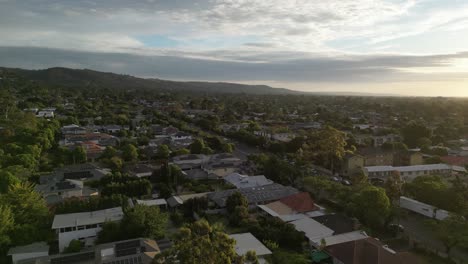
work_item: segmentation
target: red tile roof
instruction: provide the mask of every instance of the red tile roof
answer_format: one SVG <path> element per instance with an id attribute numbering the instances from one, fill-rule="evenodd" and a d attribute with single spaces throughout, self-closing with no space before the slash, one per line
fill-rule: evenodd
<path id="1" fill-rule="evenodd" d="M 299 193 L 292 195 L 286 197 L 281 199 L 280 202 L 288 206 L 298 213 L 303 213 L 313 211 L 318 209 L 308 192 L 301 192 L 303 193 Z"/>
<path id="2" fill-rule="evenodd" d="M 452 156 L 444 156 L 440 158 L 443 162 L 451 165 L 462 166 L 468 165 L 468 157 Z"/>

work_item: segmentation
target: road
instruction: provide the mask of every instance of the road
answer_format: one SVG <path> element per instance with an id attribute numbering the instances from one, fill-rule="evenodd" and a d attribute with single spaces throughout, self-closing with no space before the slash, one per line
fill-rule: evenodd
<path id="1" fill-rule="evenodd" d="M 438 240 L 432 229 L 424 222 L 428 220 L 428 218 L 410 213 L 405 217 L 400 220 L 400 224 L 404 226 L 405 232 L 411 239 L 432 249 L 432 251 L 445 253 L 445 248 L 442 242 Z M 463 260 L 468 263 L 468 251 L 458 248 L 453 248 L 450 252 L 450 256 L 456 259 Z"/>

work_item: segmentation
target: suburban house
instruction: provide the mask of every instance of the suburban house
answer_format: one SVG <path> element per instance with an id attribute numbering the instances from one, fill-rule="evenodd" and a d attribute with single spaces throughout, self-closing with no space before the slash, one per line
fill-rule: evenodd
<path id="1" fill-rule="evenodd" d="M 70 125 L 64 126 L 61 128 L 61 131 L 62 135 L 82 135 L 87 133 L 87 130 L 84 128 L 74 124 Z"/>
<path id="2" fill-rule="evenodd" d="M 289 222 L 313 216 L 323 215 L 324 214 L 320 207 L 314 203 L 309 193 L 305 192 L 290 195 L 273 202 L 266 204 L 257 206 L 263 211 L 263 214 L 269 215 L 273 217 L 276 217 L 285 222 Z"/>
<path id="3" fill-rule="evenodd" d="M 310 218 L 303 218 L 298 220 L 289 222 L 294 225 L 296 230 L 300 232 L 304 232 L 309 241 L 311 246 L 317 247 L 317 241 L 319 247 L 322 240 L 327 237 L 331 237 L 335 232 L 331 229 Z"/>
<path id="4" fill-rule="evenodd" d="M 401 139 L 399 135 L 391 134 L 387 135 L 381 136 L 372 136 L 373 144 L 374 147 L 381 147 L 383 144 L 393 142 L 399 142 Z"/>
<path id="5" fill-rule="evenodd" d="M 419 151 L 401 151 L 394 154 L 394 165 L 397 166 L 406 166 L 423 165 L 424 163 L 423 154 Z"/>
<path id="6" fill-rule="evenodd" d="M 234 132 L 236 132 L 242 129 L 244 129 L 248 128 L 249 124 L 247 123 L 243 123 L 239 124 L 224 124 L 220 125 L 221 130 L 225 133 Z"/>
<path id="7" fill-rule="evenodd" d="M 24 263 L 24 261 L 48 256 L 49 254 L 49 247 L 47 243 L 45 242 L 37 242 L 27 245 L 10 248 L 7 254 L 9 256 L 11 256 L 13 264 Z"/>
<path id="8" fill-rule="evenodd" d="M 384 150 L 380 148 L 365 148 L 359 150 L 359 154 L 364 157 L 364 165 L 367 166 L 390 166 L 394 164 L 394 155 L 392 151 Z"/>
<path id="9" fill-rule="evenodd" d="M 354 174 L 359 173 L 363 170 L 365 162 L 365 160 L 363 156 L 348 153 L 344 156 L 342 164 L 342 174 L 344 175 L 351 176 Z"/>
<path id="10" fill-rule="evenodd" d="M 330 256 L 334 264 L 423 264 L 418 258 L 414 257 L 410 254 L 406 253 L 397 253 L 374 238 L 369 237 L 363 239 L 355 240 L 348 242 L 331 245 L 326 247 L 324 251 Z"/>
<path id="11" fill-rule="evenodd" d="M 203 164 L 207 162 L 209 160 L 209 156 L 204 155 L 200 154 L 186 154 L 188 155 L 183 155 L 177 156 L 172 158 L 171 163 L 176 165 L 183 171 L 194 169 L 201 169 Z"/>
<path id="12" fill-rule="evenodd" d="M 293 138 L 294 140 L 295 134 L 289 133 L 276 133 L 271 136 L 271 138 L 272 140 L 282 142 L 290 142 Z"/>
<path id="13" fill-rule="evenodd" d="M 408 210 L 425 216 L 430 218 L 439 220 L 443 220 L 449 217 L 449 212 L 445 210 L 439 209 L 431 205 L 426 204 L 413 199 L 407 197 L 401 196 L 399 206 Z"/>
<path id="14" fill-rule="evenodd" d="M 419 176 L 430 175 L 443 175 L 448 176 L 467 173 L 467 170 L 463 167 L 455 166 L 444 164 L 429 164 L 425 165 L 405 166 L 396 167 L 392 166 L 377 166 L 365 167 L 365 172 L 369 178 L 376 178 L 386 180 L 391 174 L 395 172 L 399 172 L 403 180 L 410 181 Z"/>
<path id="15" fill-rule="evenodd" d="M 143 164 L 135 164 L 137 165 L 133 165 L 126 167 L 124 171 L 130 175 L 130 176 L 140 178 L 147 178 L 152 176 L 154 170 L 155 169 L 150 166 Z"/>
<path id="16" fill-rule="evenodd" d="M 318 216 L 314 216 L 311 218 L 333 230 L 335 235 L 338 234 L 342 234 L 351 232 L 359 229 L 359 224 L 357 220 L 353 219 L 341 214 L 326 214 Z"/>
<path id="17" fill-rule="evenodd" d="M 157 243 L 155 240 L 143 238 L 137 238 L 139 239 L 134 239 L 114 242 L 110 243 L 97 245 L 95 251 L 95 263 L 111 264 L 118 263 L 151 264 L 154 257 L 161 252 Z"/>
<path id="18" fill-rule="evenodd" d="M 36 191 L 39 192 L 46 201 L 48 205 L 60 203 L 65 199 L 73 197 L 84 198 L 92 196 L 96 196 L 100 194 L 97 189 L 94 189 L 84 185 L 83 181 L 77 180 L 65 179 L 57 182 L 51 181 L 47 183 L 35 186 Z"/>
<path id="19" fill-rule="evenodd" d="M 183 132 L 178 132 L 170 136 L 172 141 L 185 140 L 190 139 L 191 141 L 192 137 L 190 134 Z"/>
<path id="20" fill-rule="evenodd" d="M 236 241 L 235 249 L 237 256 L 245 256 L 247 252 L 251 251 L 255 252 L 259 262 L 261 264 L 267 263 L 264 257 L 272 254 L 273 253 L 254 236 L 250 233 L 242 233 L 240 234 L 233 234 L 228 236 Z"/>
<path id="21" fill-rule="evenodd" d="M 150 200 L 136 200 L 136 203 L 141 205 L 152 206 L 157 206 L 161 208 L 167 209 L 167 205 L 168 205 L 166 200 L 164 199 L 154 199 Z"/>
<path id="22" fill-rule="evenodd" d="M 208 198 L 215 203 L 218 207 L 223 208 L 226 206 L 226 201 L 229 196 L 236 192 L 239 192 L 246 197 L 250 205 L 255 205 L 262 204 L 278 200 L 296 193 L 298 193 L 298 190 L 290 186 L 284 186 L 280 184 L 276 183 L 272 184 L 259 187 L 244 188 L 238 189 L 234 189 L 215 192 L 208 194 Z"/>
<path id="23" fill-rule="evenodd" d="M 104 169 L 90 163 L 71 165 L 56 169 L 52 174 L 48 175 L 40 176 L 39 180 L 41 184 L 45 184 L 52 181 L 57 182 L 66 179 L 85 181 L 90 180 L 98 180 L 110 173 L 110 169 Z"/>
<path id="24" fill-rule="evenodd" d="M 251 176 L 246 175 L 242 175 L 238 173 L 231 173 L 223 178 L 226 182 L 231 184 L 235 186 L 235 187 L 239 189 L 242 188 L 254 187 L 258 187 L 266 185 L 273 184 L 274 182 L 268 179 L 263 175 Z"/>
<path id="25" fill-rule="evenodd" d="M 222 153 L 218 154 L 215 154 L 210 157 L 209 161 L 203 164 L 202 168 L 208 175 L 208 177 L 215 178 L 223 178 L 228 175 L 238 171 L 240 166 L 243 161 L 235 156 L 229 153 Z"/>
<path id="26" fill-rule="evenodd" d="M 151 239 L 143 238 L 134 239 L 119 241 L 98 245 L 91 249 L 85 249 L 77 253 L 61 254 L 48 256 L 48 245 L 47 248 L 47 252 L 43 251 L 42 254 L 37 254 L 27 259 L 22 259 L 21 261 L 13 262 L 15 264 L 69 264 L 128 264 L 151 264 L 155 256 L 161 252 L 159 245 L 159 243 Z M 36 249 L 31 249 L 25 248 L 29 252 Z M 13 255 L 12 256 L 16 257 L 16 249 Z M 45 246 L 40 246 L 45 249 L 46 243 Z"/>
<path id="27" fill-rule="evenodd" d="M 452 165 L 464 167 L 468 165 L 468 157 L 467 157 L 449 155 L 447 156 L 442 156 L 441 159 L 444 163 Z"/>
<path id="28" fill-rule="evenodd" d="M 46 109 L 39 110 L 36 115 L 36 117 L 53 118 L 55 117 L 55 114 L 56 108 L 44 108 Z"/>
<path id="29" fill-rule="evenodd" d="M 102 230 L 102 225 L 107 221 L 120 221 L 123 217 L 122 207 L 114 208 L 96 211 L 88 212 L 55 215 L 53 221 L 52 228 L 58 235 L 60 253 L 67 247 L 72 240 L 78 240 L 84 243 L 88 247 L 93 245 L 98 233 Z"/>

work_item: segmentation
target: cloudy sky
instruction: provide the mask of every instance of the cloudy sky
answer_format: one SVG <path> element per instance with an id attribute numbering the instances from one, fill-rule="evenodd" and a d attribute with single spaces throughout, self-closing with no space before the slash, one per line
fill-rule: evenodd
<path id="1" fill-rule="evenodd" d="M 226 81 L 268 85 L 306 91 L 346 91 L 409 95 L 450 96 L 468 96 L 468 0 L 163 0 L 103 1 L 73 0 L 0 0 L 0 66 L 36 69 L 58 66 L 89 69 L 176 80 L 193 80 Z"/>

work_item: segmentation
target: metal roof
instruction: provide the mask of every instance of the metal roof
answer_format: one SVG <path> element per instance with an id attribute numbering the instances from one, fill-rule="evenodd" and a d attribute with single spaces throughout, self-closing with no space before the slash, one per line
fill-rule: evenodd
<path id="1" fill-rule="evenodd" d="M 117 207 L 113 208 L 96 211 L 77 213 L 67 214 L 55 215 L 54 220 L 52 225 L 52 229 L 56 229 L 60 228 L 77 226 L 103 223 L 106 221 L 118 221 L 122 219 L 124 214 L 121 207 Z"/>
<path id="2" fill-rule="evenodd" d="M 248 251 L 255 251 L 257 256 L 260 256 L 269 255 L 273 253 L 254 236 L 250 233 L 242 233 L 240 234 L 233 234 L 229 236 L 235 240 L 236 240 L 235 250 L 237 254 L 237 255 L 241 256 L 245 255 Z"/>

